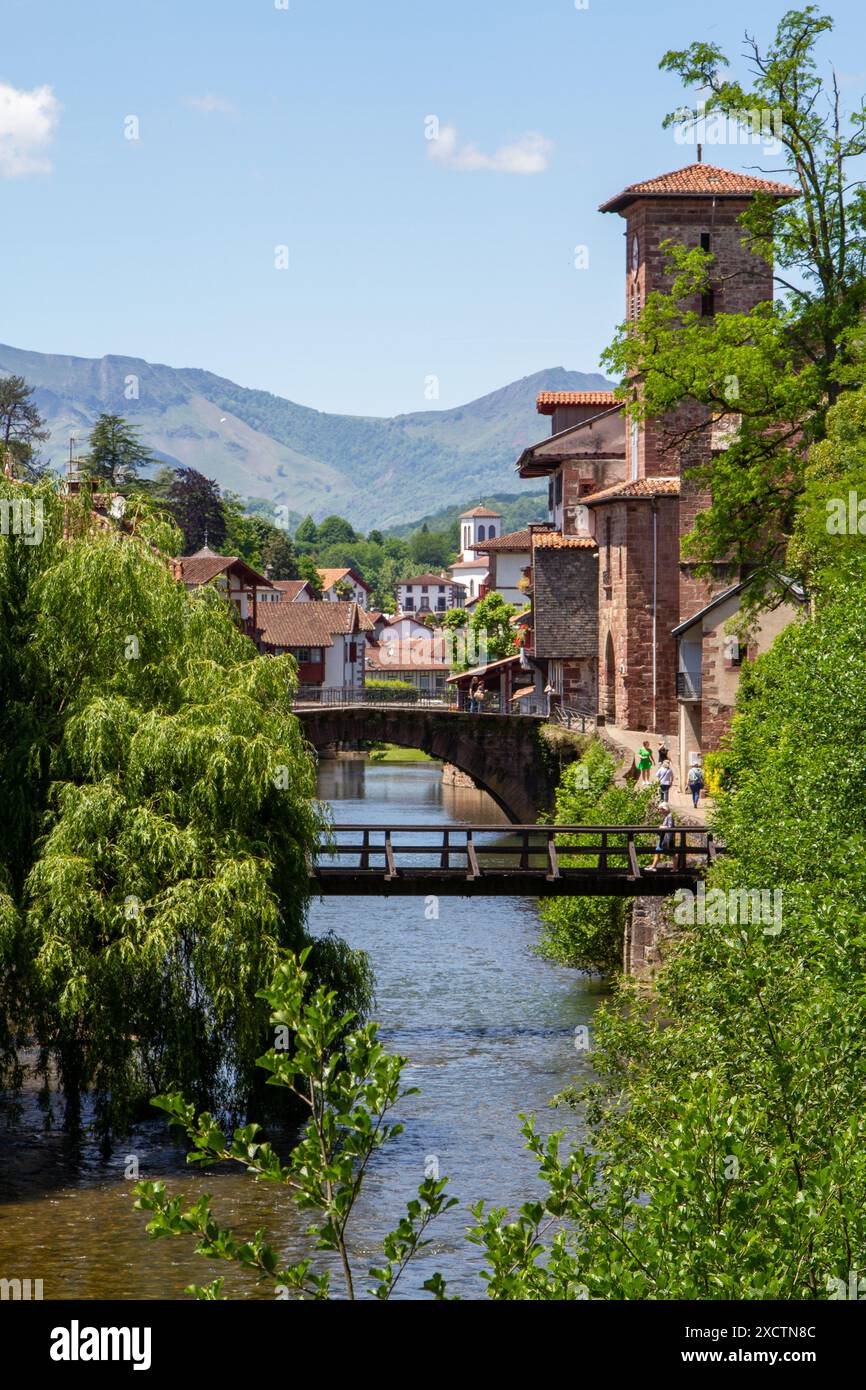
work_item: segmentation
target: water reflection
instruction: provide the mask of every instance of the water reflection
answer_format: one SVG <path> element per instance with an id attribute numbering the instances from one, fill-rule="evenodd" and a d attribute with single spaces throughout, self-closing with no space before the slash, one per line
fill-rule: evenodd
<path id="1" fill-rule="evenodd" d="M 395 1222 L 424 1174 L 425 1159 L 434 1154 L 461 1204 L 440 1223 L 427 1260 L 408 1275 L 401 1296 L 412 1296 L 432 1268 L 440 1268 L 454 1291 L 471 1298 L 484 1297 L 479 1254 L 462 1240 L 469 1203 L 483 1196 L 495 1204 L 513 1207 L 538 1192 L 532 1160 L 522 1151 L 518 1113 L 535 1110 L 542 1132 L 564 1127 L 573 1140 L 581 1136 L 575 1115 L 547 1108 L 548 1098 L 587 1066 L 573 1045 L 575 1026 L 590 1022 L 600 991 L 594 983 L 540 961 L 530 951 L 538 929 L 532 900 L 440 899 L 436 917 L 424 899 L 326 899 L 312 905 L 310 920 L 314 934 L 333 930 L 369 953 L 376 974 L 376 1011 L 386 1044 L 409 1058 L 405 1080 L 421 1089 L 401 1109 L 406 1132 L 373 1166 L 363 1201 L 358 1232 L 359 1254 L 375 1256 L 377 1238 Z M 133 1212 L 129 1174 L 161 1179 L 193 1196 L 209 1190 L 218 1217 L 246 1234 L 263 1224 L 288 1258 L 297 1259 L 305 1252 L 305 1224 L 270 1185 L 258 1185 L 242 1174 L 187 1169 L 183 1148 L 173 1149 L 157 1125 L 145 1125 L 106 1162 L 87 1138 L 78 1143 L 56 1129 L 45 1130 L 32 1089 L 20 1107 L 0 1104 L 0 1274 L 44 1279 L 45 1297 L 179 1298 L 185 1285 L 225 1274 L 228 1291 L 238 1296 L 271 1296 L 226 1265 L 217 1269 L 194 1255 L 184 1241 L 147 1241 L 141 1214 Z M 321 764 L 320 796 L 332 803 L 337 821 L 507 824 L 486 793 L 443 784 L 437 764 L 379 764 L 343 759 Z"/>

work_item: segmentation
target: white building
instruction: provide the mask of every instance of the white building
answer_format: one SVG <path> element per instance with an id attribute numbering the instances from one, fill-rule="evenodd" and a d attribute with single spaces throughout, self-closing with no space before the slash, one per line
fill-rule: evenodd
<path id="1" fill-rule="evenodd" d="M 464 606 L 464 586 L 444 573 L 438 575 L 430 573 L 423 574 L 407 579 L 396 586 L 396 594 L 399 613 L 443 613 L 452 608 Z"/>
<path id="2" fill-rule="evenodd" d="M 487 590 L 499 592 L 505 600 L 521 608 L 528 602 L 528 595 L 520 586 L 522 581 L 528 587 L 528 573 L 531 568 L 531 533 L 528 527 L 518 531 L 505 534 L 478 544 L 478 554 L 488 558 L 489 570 L 487 580 Z"/>
<path id="3" fill-rule="evenodd" d="M 257 591 L 258 602 L 282 602 L 293 603 L 313 601 L 314 595 L 307 580 L 275 580 L 270 582 L 268 588 L 262 588 Z"/>
<path id="4" fill-rule="evenodd" d="M 318 573 L 321 583 L 323 600 L 329 602 L 354 601 L 365 611 L 369 605 L 369 596 L 372 591 L 371 587 L 351 568 L 319 568 Z"/>
<path id="5" fill-rule="evenodd" d="M 486 556 L 478 553 L 478 545 L 497 538 L 501 535 L 501 514 L 479 505 L 462 514 L 460 518 L 460 559 L 450 567 L 451 577 L 465 586 L 467 599 L 477 598 L 487 591 L 489 564 Z"/>
<path id="6" fill-rule="evenodd" d="M 259 612 L 260 646 L 265 654 L 290 654 L 296 657 L 300 686 L 330 689 L 363 688 L 368 633 L 372 633 L 372 623 L 356 602 L 326 602 L 265 604 Z"/>
<path id="7" fill-rule="evenodd" d="M 242 630 L 254 640 L 260 625 L 258 595 L 271 589 L 271 583 L 239 557 L 223 556 L 204 545 L 191 556 L 172 559 L 172 570 L 176 577 L 182 580 L 187 590 L 192 591 L 206 584 L 215 586 L 233 606 Z"/>

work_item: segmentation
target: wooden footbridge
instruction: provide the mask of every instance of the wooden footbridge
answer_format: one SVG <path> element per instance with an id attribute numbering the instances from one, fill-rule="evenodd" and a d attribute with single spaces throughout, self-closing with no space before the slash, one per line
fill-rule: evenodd
<path id="1" fill-rule="evenodd" d="M 396 896 L 428 895 L 463 897 L 480 896 L 622 896 L 667 895 L 684 888 L 692 890 L 722 847 L 717 845 L 711 831 L 704 827 L 678 826 L 665 833 L 671 837 L 656 872 L 649 868 L 660 831 L 652 826 L 500 825 L 404 825 L 340 824 L 324 836 L 319 856 L 311 872 L 313 894 Z"/>

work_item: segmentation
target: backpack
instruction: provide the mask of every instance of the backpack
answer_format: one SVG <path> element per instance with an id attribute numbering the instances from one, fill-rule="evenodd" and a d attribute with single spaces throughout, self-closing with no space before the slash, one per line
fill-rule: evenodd
<path id="1" fill-rule="evenodd" d="M 689 785 L 695 787 L 703 788 L 704 782 L 702 771 L 699 766 L 695 766 L 690 769 L 688 776 Z"/>

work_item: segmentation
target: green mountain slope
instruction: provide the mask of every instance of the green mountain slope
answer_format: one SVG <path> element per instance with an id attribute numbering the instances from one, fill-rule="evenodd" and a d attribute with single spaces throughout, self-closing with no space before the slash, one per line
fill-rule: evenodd
<path id="1" fill-rule="evenodd" d="M 318 518 L 330 513 L 346 514 L 360 529 L 395 526 L 427 512 L 437 513 L 473 496 L 513 493 L 520 486 L 512 467 L 523 446 L 549 432 L 549 421 L 536 415 L 534 404 L 538 390 L 595 390 L 609 385 L 602 376 L 554 368 L 541 371 L 458 408 L 419 412 L 385 419 L 322 413 L 266 392 L 244 388 L 204 370 L 174 368 L 130 357 L 108 356 L 98 360 L 37 353 L 0 345 L 0 374 L 20 373 L 36 388 L 36 400 L 52 432 L 42 452 L 58 468 L 67 460 L 70 434 L 82 445 L 97 414 L 106 410 L 128 417 L 154 454 L 167 461 L 195 467 L 229 489 Z"/>

